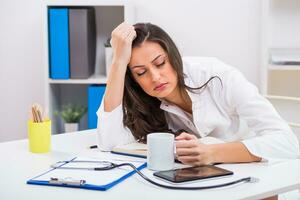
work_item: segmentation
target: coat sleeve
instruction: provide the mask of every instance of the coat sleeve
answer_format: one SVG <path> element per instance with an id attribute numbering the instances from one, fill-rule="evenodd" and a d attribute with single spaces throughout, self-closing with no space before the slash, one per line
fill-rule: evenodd
<path id="1" fill-rule="evenodd" d="M 299 143 L 297 137 L 292 131 L 287 123 L 282 119 L 269 101 L 260 95 L 255 85 L 249 82 L 238 70 L 234 69 L 229 72 L 224 78 L 223 81 L 225 93 L 225 98 L 228 105 L 233 107 L 240 118 L 246 121 L 248 126 L 256 135 L 255 137 L 245 139 L 242 142 L 252 154 L 262 158 L 264 161 L 271 161 L 294 158 L 299 158 Z"/>
<path id="2" fill-rule="evenodd" d="M 123 117 L 122 104 L 121 104 L 113 110 L 110 112 L 105 112 L 104 109 L 104 97 L 102 101 L 102 102 L 97 112 L 98 120 L 97 128 L 98 144 L 100 150 L 104 151 L 108 151 L 112 150 L 112 148 L 118 145 L 121 145 L 130 143 L 135 141 L 135 140 L 131 132 L 128 128 L 123 126 Z"/>

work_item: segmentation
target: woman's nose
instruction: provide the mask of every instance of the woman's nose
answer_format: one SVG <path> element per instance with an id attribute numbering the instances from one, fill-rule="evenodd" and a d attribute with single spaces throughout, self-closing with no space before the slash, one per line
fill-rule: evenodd
<path id="1" fill-rule="evenodd" d="M 155 69 L 151 69 L 151 73 L 152 81 L 155 82 L 159 80 L 160 78 L 160 74 L 159 70 Z"/>

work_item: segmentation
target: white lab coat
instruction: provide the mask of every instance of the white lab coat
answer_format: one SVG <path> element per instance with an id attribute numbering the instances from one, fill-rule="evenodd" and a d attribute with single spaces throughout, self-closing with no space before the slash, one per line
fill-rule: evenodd
<path id="1" fill-rule="evenodd" d="M 257 88 L 247 80 L 237 69 L 222 62 L 215 58 L 203 57 L 185 57 L 183 60 L 185 77 L 185 84 L 191 87 L 198 87 L 205 83 L 211 76 L 218 76 L 222 82 L 216 78 L 212 80 L 206 88 L 200 92 L 196 93 L 188 92 L 192 101 L 192 106 L 193 118 L 191 121 L 180 108 L 163 101 L 160 107 L 164 110 L 169 127 L 174 130 L 180 129 L 184 129 L 200 137 L 210 136 L 218 138 L 226 142 L 241 141 L 252 154 L 263 158 L 264 161 L 271 161 L 299 157 L 299 144 L 296 137 L 287 124 L 278 114 L 271 104 L 263 97 L 258 92 Z M 100 149 L 105 150 L 111 150 L 114 146 L 133 142 L 134 138 L 129 129 L 123 126 L 123 121 L 122 104 L 110 112 L 104 112 L 102 103 L 97 113 L 98 117 L 98 140 Z"/>

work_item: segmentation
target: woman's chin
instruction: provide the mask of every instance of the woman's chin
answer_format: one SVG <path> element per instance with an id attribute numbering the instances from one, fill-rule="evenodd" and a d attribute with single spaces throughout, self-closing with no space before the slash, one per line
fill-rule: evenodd
<path id="1" fill-rule="evenodd" d="M 155 97 L 160 98 L 164 98 L 168 97 L 171 93 L 173 91 L 166 90 L 164 91 L 162 91 L 154 94 Z"/>

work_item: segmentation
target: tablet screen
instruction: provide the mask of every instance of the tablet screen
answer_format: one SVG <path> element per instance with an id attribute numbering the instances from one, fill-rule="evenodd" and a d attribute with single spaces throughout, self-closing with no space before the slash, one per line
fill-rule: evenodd
<path id="1" fill-rule="evenodd" d="M 196 167 L 192 167 L 181 169 L 172 170 L 156 172 L 153 175 L 166 180 L 177 183 L 202 179 L 224 176 L 233 174 L 233 172 L 214 166 L 210 165 L 206 165 L 204 166 Z"/>

